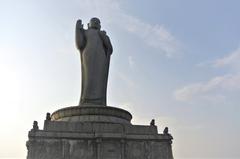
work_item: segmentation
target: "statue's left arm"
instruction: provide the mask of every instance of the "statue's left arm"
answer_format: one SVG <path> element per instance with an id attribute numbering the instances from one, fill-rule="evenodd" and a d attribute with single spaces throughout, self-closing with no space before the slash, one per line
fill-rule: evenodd
<path id="1" fill-rule="evenodd" d="M 105 48 L 105 52 L 107 56 L 110 56 L 112 54 L 113 50 L 111 42 L 109 37 L 107 36 L 105 31 L 100 31 L 100 35 L 103 42 L 103 44 Z"/>

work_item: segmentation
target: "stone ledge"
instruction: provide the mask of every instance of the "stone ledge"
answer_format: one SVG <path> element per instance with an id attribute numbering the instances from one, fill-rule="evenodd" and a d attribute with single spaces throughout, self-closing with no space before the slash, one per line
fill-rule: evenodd
<path id="1" fill-rule="evenodd" d="M 67 132 L 56 132 L 50 131 L 38 130 L 36 131 L 29 131 L 29 135 L 28 135 L 30 140 L 33 139 L 73 139 L 77 140 L 82 139 L 95 139 L 99 138 L 106 139 L 117 139 L 136 140 L 146 140 L 165 141 L 170 141 L 173 139 L 171 135 L 169 133 L 168 135 L 164 134 L 155 134 L 157 135 L 146 134 L 140 135 L 142 134 L 132 134 L 114 133 L 85 133 Z"/>
<path id="2" fill-rule="evenodd" d="M 54 121 L 71 121 L 69 122 L 75 121 L 94 122 L 101 122 L 126 123 L 130 123 L 131 119 L 132 119 L 132 115 L 127 111 L 119 108 L 107 106 L 81 106 L 71 106 L 73 107 L 68 107 L 60 109 L 51 114 L 51 120 Z"/>
<path id="3" fill-rule="evenodd" d="M 134 134 L 156 134 L 158 133 L 157 128 L 156 126 L 142 125 L 121 124 L 119 123 L 105 123 L 95 122 L 97 123 L 91 122 L 77 122 L 57 121 L 51 121 L 45 120 L 44 125 L 44 129 L 45 131 L 49 131 L 68 132 L 90 133 L 115 133 Z"/>

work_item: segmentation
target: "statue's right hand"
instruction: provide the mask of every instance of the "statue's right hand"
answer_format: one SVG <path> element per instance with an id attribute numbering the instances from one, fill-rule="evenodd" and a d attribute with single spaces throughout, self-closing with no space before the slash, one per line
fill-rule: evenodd
<path id="1" fill-rule="evenodd" d="M 83 27 L 82 20 L 81 19 L 77 20 L 76 27 L 76 28 L 83 29 Z"/>

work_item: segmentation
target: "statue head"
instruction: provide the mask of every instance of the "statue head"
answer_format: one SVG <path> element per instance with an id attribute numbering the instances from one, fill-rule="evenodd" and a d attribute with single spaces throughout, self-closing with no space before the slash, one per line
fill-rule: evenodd
<path id="1" fill-rule="evenodd" d="M 100 24 L 100 20 L 98 18 L 94 17 L 95 18 L 91 18 L 89 23 L 88 26 L 89 28 L 93 28 L 99 30 L 100 30 L 101 26 Z"/>

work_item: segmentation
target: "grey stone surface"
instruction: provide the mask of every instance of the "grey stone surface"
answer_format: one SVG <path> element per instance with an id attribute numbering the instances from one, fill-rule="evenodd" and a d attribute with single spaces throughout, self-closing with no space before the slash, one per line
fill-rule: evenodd
<path id="1" fill-rule="evenodd" d="M 156 126 L 141 126 L 125 124 L 96 123 L 51 121 L 46 120 L 44 124 L 44 130 L 36 130 L 32 129 L 29 133 L 29 140 L 27 143 L 28 151 L 28 155 L 27 159 L 173 159 L 171 144 L 172 142 L 172 136 L 169 134 L 158 134 Z"/>
<path id="2" fill-rule="evenodd" d="M 146 135 L 151 134 L 153 135 L 157 134 L 157 127 L 155 126 L 133 125 L 131 124 L 109 123 L 101 122 L 103 123 L 97 122 L 78 122 L 58 121 L 51 121 L 45 120 L 44 127 L 43 131 L 49 131 L 62 132 L 66 131 L 71 132 L 92 133 L 122 133 L 127 134 Z"/>
<path id="3" fill-rule="evenodd" d="M 100 30 L 101 27 L 99 18 L 92 18 L 88 24 L 88 28 L 86 31 L 83 27 L 82 21 L 78 19 L 76 26 L 76 45 L 80 52 L 81 56 L 82 83 L 81 96 L 79 105 L 83 106 L 86 105 L 99 105 L 106 106 L 106 98 L 107 86 L 109 67 L 110 59 L 113 49 L 110 40 L 105 31 Z"/>

